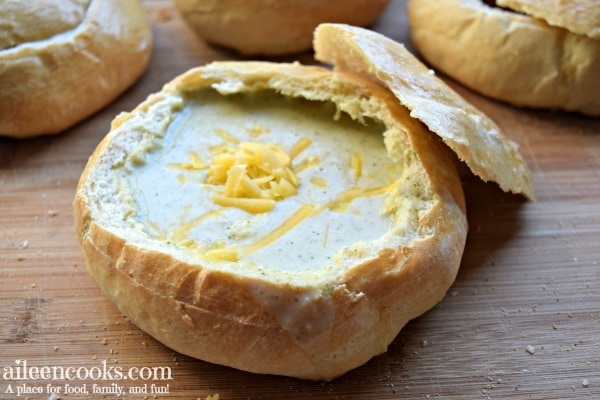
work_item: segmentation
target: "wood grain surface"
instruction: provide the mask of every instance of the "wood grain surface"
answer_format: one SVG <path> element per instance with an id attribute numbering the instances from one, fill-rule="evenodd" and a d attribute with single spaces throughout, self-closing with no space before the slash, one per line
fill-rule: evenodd
<path id="1" fill-rule="evenodd" d="M 145 398 L 202 399 L 218 393 L 220 399 L 486 399 L 512 398 L 535 399 L 600 399 L 600 120 L 561 112 L 522 110 L 481 97 L 449 80 L 452 87 L 495 120 L 510 138 L 517 142 L 532 171 L 538 200 L 535 204 L 468 175 L 464 178 L 470 231 L 459 276 L 445 299 L 431 311 L 408 324 L 383 355 L 331 382 L 308 382 L 288 378 L 255 375 L 185 357 L 165 347 L 129 323 L 101 293 L 87 273 L 74 236 L 72 202 L 78 178 L 90 154 L 109 128 L 110 122 L 118 112 L 129 110 L 172 78 L 191 67 L 219 59 L 237 59 L 234 53 L 207 46 L 187 28 L 168 0 L 154 0 L 143 3 L 154 24 L 155 49 L 147 72 L 136 85 L 102 111 L 58 136 L 22 140 L 0 138 L 0 373 L 0 399 Z M 151 371 L 143 368 L 170 367 L 171 379 L 144 380 L 88 379 L 7 379 L 7 372 L 14 372 L 25 362 L 30 366 L 72 368 L 93 373 L 101 368 Z M 373 29 L 410 45 L 403 1 L 393 1 Z M 147 388 L 147 394 L 92 394 L 93 383 L 104 387 Z M 66 383 L 75 388 L 85 384 L 89 395 L 64 394 Z M 311 54 L 277 60 L 312 63 Z M 17 389 L 43 387 L 43 394 L 17 394 Z M 61 387 L 62 395 L 52 397 L 47 386 Z M 168 389 L 168 393 L 151 393 L 151 384 Z"/>

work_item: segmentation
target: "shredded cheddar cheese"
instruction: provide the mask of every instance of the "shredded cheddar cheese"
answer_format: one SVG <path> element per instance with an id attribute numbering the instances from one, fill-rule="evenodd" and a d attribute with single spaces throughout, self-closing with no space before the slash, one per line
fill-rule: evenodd
<path id="1" fill-rule="evenodd" d="M 317 187 L 322 188 L 324 188 L 328 186 L 328 182 L 323 178 L 315 176 L 310 179 L 310 182 Z"/>
<path id="2" fill-rule="evenodd" d="M 172 163 L 167 165 L 172 168 L 176 168 L 182 170 L 202 170 L 208 167 L 208 166 L 201 158 L 197 153 L 193 151 L 189 151 L 188 154 L 190 161 L 189 163 Z"/>
<path id="3" fill-rule="evenodd" d="M 234 207 L 243 209 L 251 213 L 259 213 L 266 212 L 272 210 L 275 205 L 275 200 L 271 199 L 240 198 L 220 196 L 214 196 L 213 201 L 217 204 L 224 207 Z"/>
<path id="4" fill-rule="evenodd" d="M 221 194 L 213 197 L 215 203 L 224 207 L 236 207 L 252 213 L 260 213 L 272 210 L 276 202 L 294 195 L 298 192 L 299 181 L 295 169 L 292 165 L 292 160 L 308 147 L 312 142 L 308 139 L 303 138 L 294 144 L 288 154 L 277 145 L 252 142 L 240 142 L 226 131 L 218 130 L 217 134 L 222 137 L 229 146 L 217 146 L 212 149 L 214 155 L 208 167 L 206 183 L 223 186 Z M 192 158 L 192 165 L 197 166 L 203 165 L 202 160 Z"/>
<path id="5" fill-rule="evenodd" d="M 240 257 L 244 257 L 268 245 L 277 240 L 303 221 L 304 220 L 314 214 L 318 210 L 314 207 L 309 205 L 301 205 L 291 216 L 280 225 L 253 243 L 242 247 L 227 247 L 208 250 L 205 255 L 210 258 L 225 261 L 238 261 Z"/>
<path id="6" fill-rule="evenodd" d="M 225 248 L 219 249 L 208 250 L 205 254 L 206 257 L 210 259 L 216 260 L 236 262 L 239 261 L 238 254 L 238 250 L 231 248 Z"/>
<path id="7" fill-rule="evenodd" d="M 308 205 L 301 205 L 299 209 L 294 212 L 291 216 L 275 229 L 259 239 L 254 244 L 246 246 L 239 251 L 244 256 L 254 252 L 259 249 L 264 247 L 278 239 L 286 233 L 291 230 L 305 219 L 315 213 L 316 211 L 315 207 Z"/>
<path id="8" fill-rule="evenodd" d="M 262 133 L 269 132 L 271 131 L 267 128 L 264 128 L 258 125 L 254 125 L 246 130 L 251 137 L 255 138 L 262 134 Z"/>
<path id="9" fill-rule="evenodd" d="M 290 158 L 293 159 L 312 144 L 311 140 L 307 138 L 302 138 L 297 142 L 296 142 L 292 148 L 289 153 Z"/>
<path id="10" fill-rule="evenodd" d="M 354 178 L 356 182 L 362 175 L 362 167 L 363 165 L 362 156 L 360 153 L 354 152 L 356 153 L 353 153 L 351 158 L 350 165 L 351 169 L 353 169 L 354 173 Z"/>
<path id="11" fill-rule="evenodd" d="M 239 140 L 232 135 L 230 133 L 223 129 L 216 129 L 215 132 L 220 137 L 227 142 L 234 143 L 239 143 Z"/>

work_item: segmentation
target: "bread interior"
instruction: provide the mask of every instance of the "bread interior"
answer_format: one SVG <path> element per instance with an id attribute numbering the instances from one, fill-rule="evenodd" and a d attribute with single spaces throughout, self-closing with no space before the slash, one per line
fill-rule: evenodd
<path id="1" fill-rule="evenodd" d="M 117 195 L 110 200 L 124 202 L 115 206 L 112 212 L 98 212 L 102 225 L 111 225 L 139 246 L 173 254 L 183 260 L 244 275 L 278 278 L 294 281 L 294 278 L 330 281 L 350 267 L 378 257 L 380 250 L 409 244 L 417 237 L 419 214 L 428 210 L 433 199 L 427 187 L 423 187 L 424 172 L 418 163 L 407 160 L 415 155 L 402 144 L 408 141 L 396 127 L 389 128 L 375 115 L 364 118 L 366 110 L 354 107 L 356 115 L 343 111 L 333 101 L 317 101 L 285 96 L 269 90 L 223 95 L 209 87 L 187 95 L 161 133 L 132 140 L 136 133 L 113 138 L 115 148 L 123 147 L 126 154 L 115 151 L 112 166 L 102 169 L 113 176 L 102 182 L 112 182 Z M 289 166 L 298 178 L 297 193 L 277 200 L 272 210 L 265 212 L 251 212 L 239 207 L 222 207 L 213 199 L 223 194 L 224 185 L 208 183 L 209 172 L 219 154 L 236 152 L 245 143 L 257 143 L 272 146 L 288 154 L 300 142 L 307 146 L 292 158 Z M 109 201 L 94 206 L 111 207 Z"/>

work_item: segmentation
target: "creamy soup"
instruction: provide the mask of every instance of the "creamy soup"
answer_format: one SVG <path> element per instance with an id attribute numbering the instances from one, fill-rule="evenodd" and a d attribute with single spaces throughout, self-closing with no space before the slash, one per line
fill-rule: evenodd
<path id="1" fill-rule="evenodd" d="M 332 264 L 340 250 L 357 243 L 377 240 L 390 230 L 391 219 L 385 206 L 384 196 L 402 175 L 401 167 L 388 158 L 383 139 L 384 127 L 370 119 L 365 122 L 352 121 L 346 114 L 337 113 L 334 104 L 287 98 L 271 92 L 223 96 L 207 89 L 188 99 L 169 127 L 159 146 L 146 155 L 145 162 L 135 167 L 128 177 L 137 212 L 135 219 L 150 237 L 186 248 L 197 256 L 217 262 L 233 262 L 292 272 L 315 270 Z"/>

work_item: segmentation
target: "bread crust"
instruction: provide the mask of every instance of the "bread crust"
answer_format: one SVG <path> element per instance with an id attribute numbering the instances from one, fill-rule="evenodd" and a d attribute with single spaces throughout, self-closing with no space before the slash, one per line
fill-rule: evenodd
<path id="1" fill-rule="evenodd" d="M 185 20 L 196 33 L 210 43 L 233 49 L 246 56 L 275 56 L 302 52 L 311 50 L 312 34 L 318 24 L 324 22 L 341 22 L 359 26 L 366 26 L 374 22 L 386 7 L 388 0 L 331 0 L 327 1 L 311 0 L 173 0 L 176 6 Z"/>
<path id="2" fill-rule="evenodd" d="M 91 0 L 80 23 L 66 30 L 58 32 L 51 31 L 52 36 L 39 38 L 35 41 L 25 42 L 0 50 L 0 135 L 23 138 L 45 134 L 53 134 L 61 132 L 97 111 L 113 100 L 140 77 L 145 70 L 150 56 L 152 43 L 150 23 L 139 0 Z M 48 19 L 53 17 L 52 9 L 48 9 Z"/>
<path id="3" fill-rule="evenodd" d="M 548 24 L 544 20 L 486 5 L 480 0 L 410 0 L 408 4 L 408 18 L 413 42 L 424 59 L 431 65 L 445 74 L 481 94 L 519 106 L 536 108 L 561 109 L 593 116 L 600 116 L 600 40 Z"/>
<path id="4" fill-rule="evenodd" d="M 545 0 L 497 0 L 498 5 L 504 7 L 520 12 L 533 17 L 545 20 L 548 24 L 566 29 L 574 33 L 582 35 L 586 35 L 593 39 L 600 39 L 600 8 L 597 2 L 590 0 L 571 0 L 567 1 Z"/>
<path id="5" fill-rule="evenodd" d="M 464 199 L 461 184 L 448 149 L 418 121 L 412 119 L 392 94 L 379 85 L 349 74 L 293 64 L 222 62 L 192 70 L 177 78 L 134 110 L 115 119 L 110 132 L 92 155 L 81 177 L 74 202 L 75 227 L 88 269 L 103 291 L 131 321 L 166 345 L 182 353 L 208 361 L 253 372 L 322 380 L 332 379 L 382 353 L 404 325 L 439 302 L 454 280 L 462 257 L 467 231 Z M 376 101 L 376 107 L 386 126 L 400 132 L 390 148 L 407 150 L 407 165 L 420 165 L 418 192 L 427 193 L 431 206 L 419 214 L 411 243 L 382 250 L 377 257 L 346 269 L 325 285 L 275 272 L 266 275 L 237 273 L 216 268 L 200 261 L 192 262 L 153 246 L 145 239 L 112 225 L 111 219 L 102 215 L 106 199 L 98 198 L 98 186 L 111 184 L 100 171 L 122 162 L 127 155 L 126 142 L 137 147 L 151 133 L 163 131 L 172 112 L 180 107 L 185 95 L 209 87 L 218 88 L 224 92 L 274 90 L 283 95 L 336 102 L 341 108 L 356 106 L 356 101 Z M 121 215 L 114 215 L 114 223 L 118 225 Z"/>
<path id="6" fill-rule="evenodd" d="M 82 21 L 90 0 L 49 0 L 45 1 L 31 0 L 26 2 L 18 0 L 3 0 L 1 7 L 0 22 L 1 29 L 0 34 L 0 49 L 6 49 L 24 43 L 46 39 L 74 28 Z"/>

